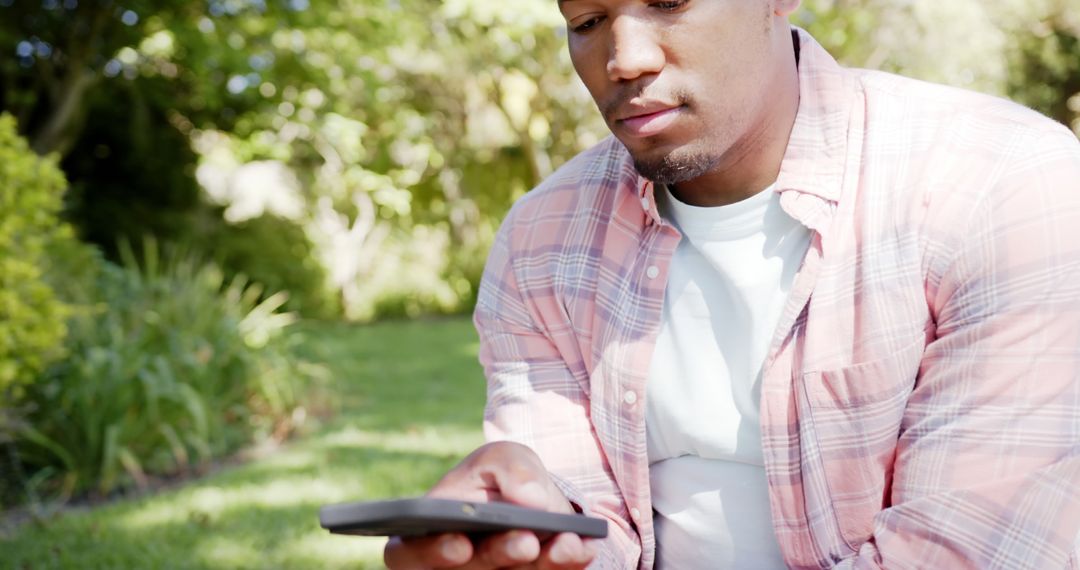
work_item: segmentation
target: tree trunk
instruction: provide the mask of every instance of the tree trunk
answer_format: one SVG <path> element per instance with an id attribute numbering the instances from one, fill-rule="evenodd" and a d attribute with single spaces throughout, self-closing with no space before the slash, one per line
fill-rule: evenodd
<path id="1" fill-rule="evenodd" d="M 66 77 L 61 90 L 61 97 L 54 107 L 45 123 L 32 136 L 32 148 L 42 156 L 56 151 L 62 155 L 67 153 L 77 139 L 86 93 L 98 80 L 98 73 L 81 69 L 71 69 Z"/>

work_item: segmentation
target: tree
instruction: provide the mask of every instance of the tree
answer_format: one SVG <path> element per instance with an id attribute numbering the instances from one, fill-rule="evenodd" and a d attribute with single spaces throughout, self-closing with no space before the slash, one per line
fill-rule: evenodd
<path id="1" fill-rule="evenodd" d="M 277 104 L 246 86 L 263 74 L 304 73 L 304 66 L 285 60 L 279 73 L 274 68 L 269 37 L 277 30 L 286 29 L 303 7 L 296 1 L 267 3 L 260 0 L 211 0 L 204 2 L 134 0 L 120 4 L 111 0 L 9 0 L 0 3 L 0 50 L 17 56 L 0 58 L 0 106 L 18 116 L 21 130 L 39 154 L 58 153 L 72 186 L 65 212 L 84 238 L 113 253 L 119 236 L 137 241 L 149 234 L 168 241 L 184 239 L 201 204 L 194 172 L 198 157 L 192 150 L 188 134 L 194 126 L 235 129 L 237 119 L 247 113 L 271 111 Z"/>
<path id="2" fill-rule="evenodd" d="M 1027 5 L 1025 11 L 1029 19 L 1021 20 L 1010 53 L 1010 72 L 1007 83 L 1007 89 L 1010 96 L 1072 128 L 1080 136 L 1080 14 L 1074 1 L 1071 9 L 1067 6 L 1070 2 L 1059 0 L 1035 2 L 1035 6 Z"/>

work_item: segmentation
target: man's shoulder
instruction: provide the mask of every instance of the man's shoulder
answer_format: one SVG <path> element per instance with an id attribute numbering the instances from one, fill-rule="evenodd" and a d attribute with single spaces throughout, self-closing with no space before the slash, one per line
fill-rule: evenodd
<path id="1" fill-rule="evenodd" d="M 1016 137 L 1039 137 L 1047 134 L 1055 138 L 1065 135 L 1066 143 L 1077 138 L 1066 127 L 1027 107 L 1002 97 L 879 71 L 853 69 L 865 94 L 868 116 L 875 121 L 868 122 L 867 127 L 873 129 L 894 129 L 948 135 L 978 134 L 977 142 L 990 145 L 1005 141 L 1016 141 Z"/>
<path id="2" fill-rule="evenodd" d="M 960 246 L 958 240 L 971 233 L 972 224 L 1003 218 L 986 212 L 1023 209 L 1034 219 L 1049 217 L 1073 187 L 1080 171 L 1080 142 L 1070 129 L 1032 110 L 1004 98 L 879 72 L 856 70 L 865 98 L 865 121 L 862 150 L 862 171 L 873 173 L 865 189 L 866 203 L 874 203 L 878 212 L 888 212 L 895 226 L 920 227 L 935 251 L 951 251 Z"/>
<path id="3" fill-rule="evenodd" d="M 1006 195 L 1028 173 L 1040 170 L 1060 172 L 1064 164 L 1080 162 L 1080 145 L 1075 134 L 1063 125 L 1019 104 L 1000 97 L 880 72 L 856 70 L 865 100 L 863 163 L 909 192 L 891 192 L 893 203 L 918 195 L 925 203 L 931 194 L 943 189 L 955 202 L 966 203 L 996 194 Z"/>

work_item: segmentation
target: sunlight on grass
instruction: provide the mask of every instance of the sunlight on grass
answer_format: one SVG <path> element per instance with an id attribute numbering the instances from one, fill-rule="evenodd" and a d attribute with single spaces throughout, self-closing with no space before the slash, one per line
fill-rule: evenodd
<path id="1" fill-rule="evenodd" d="M 314 534 L 305 534 L 285 543 L 280 550 L 283 559 L 295 561 L 298 567 L 304 566 L 303 561 L 312 561 L 311 567 L 315 566 L 314 562 L 318 560 L 318 565 L 328 565 L 336 567 L 355 567 L 358 561 L 367 561 L 369 567 L 379 567 L 386 539 L 381 537 L 343 536 L 324 532 Z"/>
<path id="2" fill-rule="evenodd" d="M 274 481 L 266 485 L 222 488 L 218 487 L 206 487 L 196 490 L 191 494 L 158 506 L 135 511 L 119 519 L 117 526 L 131 530 L 140 530 L 154 525 L 177 524 L 193 518 L 210 521 L 237 510 L 245 511 L 255 508 L 272 508 L 315 505 L 348 500 L 348 496 L 341 487 L 324 480 L 309 480 L 285 479 Z"/>
<path id="3" fill-rule="evenodd" d="M 260 552 L 252 545 L 238 543 L 228 537 L 214 537 L 203 542 L 199 551 L 199 558 L 203 559 L 209 565 L 224 567 L 250 567 L 260 559 Z"/>
<path id="4" fill-rule="evenodd" d="M 482 441 L 478 430 L 453 430 L 443 431 L 427 428 L 417 430 L 413 433 L 396 433 L 384 434 L 347 428 L 330 434 L 305 441 L 303 449 L 284 449 L 256 463 L 261 468 L 292 470 L 294 475 L 281 475 L 266 484 L 216 485 L 205 484 L 168 498 L 162 497 L 120 518 L 117 526 L 133 530 L 155 525 L 182 523 L 193 516 L 213 518 L 233 510 L 319 505 L 350 500 L 356 496 L 354 487 L 363 480 L 362 473 L 325 466 L 326 461 L 319 458 L 327 449 L 337 447 L 358 449 L 368 447 L 397 451 L 420 452 L 441 456 L 467 453 Z"/>
<path id="5" fill-rule="evenodd" d="M 438 455 L 455 454 L 466 454 L 482 443 L 483 439 L 479 429 L 465 430 L 441 427 L 424 426 L 407 432 L 376 432 L 358 429 L 351 426 L 326 436 L 321 440 L 329 444 L 344 446 L 373 447 L 389 451 L 429 453 Z"/>
<path id="6" fill-rule="evenodd" d="M 170 524 L 178 524 L 188 517 L 189 511 L 174 501 L 164 502 L 158 501 L 125 515 L 120 516 L 116 523 L 120 528 L 135 529 Z"/>

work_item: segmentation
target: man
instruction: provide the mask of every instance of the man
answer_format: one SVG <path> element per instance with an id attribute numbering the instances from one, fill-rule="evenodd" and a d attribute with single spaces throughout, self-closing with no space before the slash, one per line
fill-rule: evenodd
<path id="1" fill-rule="evenodd" d="M 1070 131 L 1025 109 L 997 99 L 878 73 L 841 69 L 807 33 L 788 27 L 799 0 L 560 0 L 574 65 L 615 136 L 576 158 L 513 207 L 491 252 L 475 316 L 489 388 L 485 429 L 491 443 L 469 456 L 431 491 L 432 496 L 504 501 L 560 512 L 583 512 L 609 520 L 610 538 L 589 543 L 567 534 L 548 538 L 517 530 L 473 544 L 461 534 L 390 542 L 384 555 L 390 568 L 650 568 L 1079 568 L 1080 554 L 1080 145 Z"/>

